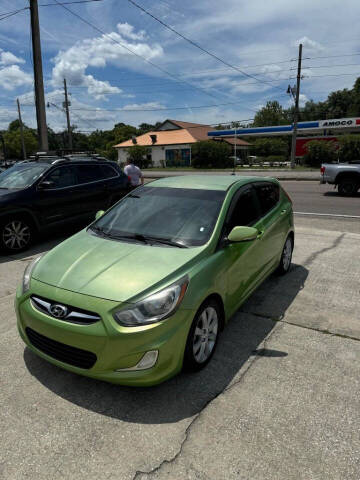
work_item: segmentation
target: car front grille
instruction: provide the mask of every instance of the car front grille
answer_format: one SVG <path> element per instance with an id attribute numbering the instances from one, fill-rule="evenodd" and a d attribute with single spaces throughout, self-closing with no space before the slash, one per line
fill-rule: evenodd
<path id="1" fill-rule="evenodd" d="M 31 298 L 31 303 L 33 307 L 39 311 L 59 320 L 77 324 L 85 325 L 89 325 L 98 321 L 102 318 L 96 313 L 81 309 L 69 305 L 65 305 L 45 298 L 32 295 Z M 60 309 L 64 309 L 64 315 L 60 317 L 53 314 L 52 308 L 57 306 L 62 308 Z"/>
<path id="2" fill-rule="evenodd" d="M 49 338 L 40 334 L 27 326 L 25 330 L 30 342 L 36 349 L 57 360 L 82 369 L 91 369 L 98 359 L 95 354 L 91 352 L 67 345 Z"/>

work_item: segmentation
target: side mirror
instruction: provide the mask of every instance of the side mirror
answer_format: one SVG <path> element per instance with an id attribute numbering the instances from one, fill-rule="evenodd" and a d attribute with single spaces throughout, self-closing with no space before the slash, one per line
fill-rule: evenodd
<path id="1" fill-rule="evenodd" d="M 228 240 L 230 243 L 239 242 L 252 241 L 256 239 L 259 233 L 257 229 L 252 227 L 242 226 L 237 226 L 233 228 L 228 236 Z"/>
<path id="2" fill-rule="evenodd" d="M 104 215 L 105 211 L 101 210 L 97 211 L 97 212 L 95 216 L 95 220 L 99 219 L 100 217 Z"/>
<path id="3" fill-rule="evenodd" d="M 55 187 L 55 182 L 51 181 L 43 181 L 38 185 L 38 189 L 43 190 L 51 189 Z"/>

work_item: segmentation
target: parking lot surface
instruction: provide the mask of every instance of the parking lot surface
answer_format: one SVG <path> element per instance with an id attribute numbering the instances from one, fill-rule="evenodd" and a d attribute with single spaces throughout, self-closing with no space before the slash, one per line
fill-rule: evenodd
<path id="1" fill-rule="evenodd" d="M 0 478 L 13 479 L 136 479 L 252 479 L 325 479 L 358 480 L 360 468 L 360 396 L 360 331 L 359 300 L 360 278 L 360 236 L 348 221 L 337 219 L 323 219 L 321 224 L 309 224 L 309 219 L 296 216 L 296 244 L 291 272 L 285 277 L 271 276 L 240 309 L 221 336 L 219 346 L 211 363 L 201 373 L 180 375 L 158 387 L 133 389 L 99 382 L 77 376 L 48 364 L 25 348 L 17 333 L 13 306 L 14 292 L 26 265 L 33 256 L 56 245 L 62 239 L 54 236 L 28 253 L 12 257 L 0 257 L 0 444 Z"/>

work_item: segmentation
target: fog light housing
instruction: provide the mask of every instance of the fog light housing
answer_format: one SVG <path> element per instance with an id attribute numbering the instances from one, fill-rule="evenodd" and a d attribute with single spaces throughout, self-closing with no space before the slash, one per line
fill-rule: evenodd
<path id="1" fill-rule="evenodd" d="M 158 350 L 153 350 L 145 353 L 141 359 L 136 365 L 132 367 L 119 369 L 115 370 L 117 372 L 133 371 L 146 370 L 151 368 L 156 364 L 158 357 Z"/>

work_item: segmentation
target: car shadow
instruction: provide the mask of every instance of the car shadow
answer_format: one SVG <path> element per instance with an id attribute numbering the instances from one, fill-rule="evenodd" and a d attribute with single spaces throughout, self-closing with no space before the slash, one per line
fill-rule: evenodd
<path id="1" fill-rule="evenodd" d="M 300 265 L 292 265 L 290 272 L 284 277 L 271 276 L 254 294 L 258 297 L 268 297 L 268 305 L 273 305 L 274 309 L 268 316 L 254 315 L 248 311 L 252 304 L 251 299 L 234 315 L 221 335 L 218 347 L 212 360 L 202 371 L 193 374 L 182 373 L 160 385 L 147 388 L 131 388 L 106 383 L 73 374 L 50 364 L 37 356 L 27 347 L 24 351 L 24 361 L 29 372 L 48 389 L 71 403 L 94 412 L 124 421 L 134 423 L 156 424 L 176 422 L 199 413 L 207 404 L 232 383 L 241 378 L 240 369 L 252 356 L 264 357 L 262 361 L 272 361 L 277 357 L 284 357 L 289 353 L 265 348 L 260 345 L 277 323 L 274 319 L 285 315 L 286 311 L 304 285 L 309 271 Z"/>
<path id="2" fill-rule="evenodd" d="M 68 225 L 58 229 L 43 233 L 31 247 L 23 252 L 12 254 L 5 254 L 0 252 L 0 264 L 10 262 L 16 260 L 23 260 L 33 256 L 35 256 L 47 251 L 53 248 L 63 241 L 76 233 L 86 226 L 82 224 L 78 224 L 76 225 Z"/>
<path id="3" fill-rule="evenodd" d="M 328 191 L 323 193 L 324 196 L 335 197 L 341 197 L 343 196 L 339 194 L 338 191 Z M 359 198 L 360 196 L 360 192 L 358 192 L 356 193 L 350 197 L 342 197 L 345 198 Z"/>

